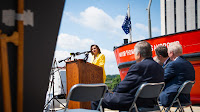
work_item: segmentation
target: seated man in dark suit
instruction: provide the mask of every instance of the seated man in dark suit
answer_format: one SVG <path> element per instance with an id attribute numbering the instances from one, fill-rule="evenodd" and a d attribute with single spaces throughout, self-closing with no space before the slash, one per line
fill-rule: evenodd
<path id="1" fill-rule="evenodd" d="M 108 108 L 114 110 L 128 110 L 133 102 L 134 96 L 137 90 L 140 85 L 146 82 L 151 83 L 163 82 L 164 80 L 164 71 L 162 67 L 157 63 L 153 60 L 152 55 L 151 46 L 148 42 L 144 41 L 143 41 L 136 43 L 136 44 L 134 48 L 134 52 L 136 63 L 137 64 L 134 64 L 130 67 L 128 72 L 126 76 L 123 81 L 121 81 L 118 85 L 113 91 L 112 93 L 106 93 L 104 98 L 102 102 L 102 107 L 104 108 Z M 138 99 L 137 102 L 136 101 L 138 107 L 154 107 L 154 104 L 156 104 L 156 100 L 154 99 Z M 98 102 L 92 102 L 92 109 L 96 109 L 97 103 Z"/>
<path id="2" fill-rule="evenodd" d="M 195 72 L 193 67 L 192 64 L 181 56 L 182 54 L 182 47 L 179 43 L 175 42 L 173 43 L 171 43 L 168 47 L 168 54 L 172 62 L 169 63 L 166 67 L 164 73 L 165 87 L 161 94 L 160 95 L 160 101 L 162 105 L 166 107 L 170 105 L 172 102 L 174 98 L 177 93 L 178 90 L 183 83 L 187 80 L 191 80 L 191 81 L 195 80 Z M 189 103 L 190 99 L 190 95 L 188 94 L 181 94 L 179 98 L 180 102 L 187 103 Z"/>
<path id="3" fill-rule="evenodd" d="M 168 56 L 168 50 L 166 46 L 160 45 L 155 49 L 155 52 L 158 59 L 160 62 L 160 64 L 161 62 L 164 69 L 166 68 L 166 67 L 169 63 L 170 62 L 171 62 L 170 58 Z"/>

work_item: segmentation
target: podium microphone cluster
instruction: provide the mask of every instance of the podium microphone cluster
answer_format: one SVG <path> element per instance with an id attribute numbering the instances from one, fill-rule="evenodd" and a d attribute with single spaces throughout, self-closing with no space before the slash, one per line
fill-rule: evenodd
<path id="1" fill-rule="evenodd" d="M 63 61 L 67 60 L 71 60 L 72 55 L 74 58 L 76 55 L 87 54 L 87 55 L 92 51 L 86 51 L 82 52 L 70 53 L 70 57 L 68 57 L 65 59 L 58 61 L 60 63 Z"/>
<path id="2" fill-rule="evenodd" d="M 74 56 L 82 54 L 87 54 L 91 52 L 92 51 L 84 51 L 86 52 L 82 52 L 70 53 L 71 56 Z"/>

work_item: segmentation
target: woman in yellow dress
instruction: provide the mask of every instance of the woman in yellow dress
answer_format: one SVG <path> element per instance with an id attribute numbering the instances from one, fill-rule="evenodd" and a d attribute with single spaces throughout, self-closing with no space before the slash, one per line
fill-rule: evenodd
<path id="1" fill-rule="evenodd" d="M 90 51 L 91 49 L 92 58 L 90 62 L 93 64 L 94 64 L 103 68 L 103 83 L 105 83 L 106 78 L 106 74 L 104 69 L 105 59 L 105 55 L 101 53 L 101 52 L 100 48 L 96 45 L 91 45 Z"/>

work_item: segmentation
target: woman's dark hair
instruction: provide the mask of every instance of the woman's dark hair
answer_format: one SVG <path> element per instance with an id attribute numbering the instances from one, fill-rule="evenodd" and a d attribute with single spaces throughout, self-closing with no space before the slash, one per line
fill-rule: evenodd
<path id="1" fill-rule="evenodd" d="M 101 51 L 99 47 L 98 46 L 98 45 L 93 44 L 92 46 L 91 44 L 90 50 L 92 55 L 94 55 L 92 51 L 92 47 L 95 46 L 96 46 L 96 47 L 98 51 L 98 53 L 101 53 Z"/>

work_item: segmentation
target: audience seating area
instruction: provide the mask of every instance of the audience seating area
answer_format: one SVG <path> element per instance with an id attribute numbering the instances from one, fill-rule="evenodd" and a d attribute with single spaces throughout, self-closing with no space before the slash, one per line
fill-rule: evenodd
<path id="1" fill-rule="evenodd" d="M 158 98 L 165 85 L 164 82 L 158 83 L 145 83 L 140 86 L 137 91 L 135 95 L 135 98 L 131 107 L 129 110 L 129 111 L 119 111 L 121 112 L 139 112 L 152 111 L 173 112 L 175 111 L 186 112 L 199 110 L 200 108 L 199 106 L 192 106 L 192 105 L 191 101 L 189 104 L 183 104 L 183 103 L 179 101 L 178 96 L 181 94 L 189 94 L 195 82 L 193 81 L 185 81 L 185 83 L 180 87 L 176 96 L 175 96 L 173 101 L 169 107 L 164 107 L 158 103 L 158 105 L 153 108 L 141 108 L 137 107 L 136 102 L 139 97 L 144 98 L 156 98 L 158 101 Z M 107 90 L 107 86 L 104 84 L 77 84 L 72 87 L 69 94 L 68 95 L 66 106 L 66 108 L 59 111 L 57 112 L 67 112 L 71 110 L 75 111 L 75 109 L 68 109 L 68 104 L 70 100 L 77 101 L 95 101 L 99 98 L 100 102 L 98 109 L 99 110 L 95 110 L 79 109 L 76 111 L 93 112 L 101 112 L 103 111 L 101 107 L 101 101 L 103 97 L 106 90 Z M 105 109 L 104 112 L 120 112 L 117 110 L 115 110 Z M 100 94 L 95 97 L 90 97 L 95 94 Z M 90 89 L 87 87 L 91 87 Z M 94 88 L 95 86 L 95 90 Z"/>

